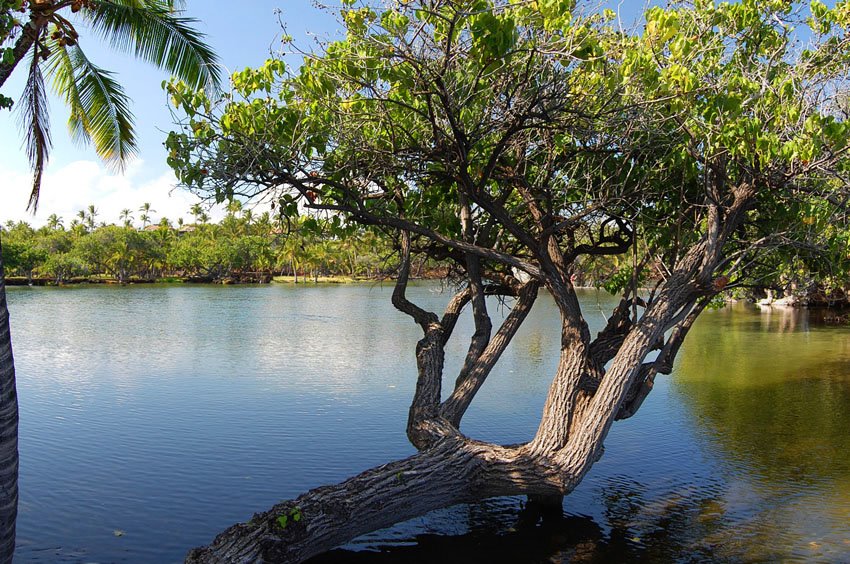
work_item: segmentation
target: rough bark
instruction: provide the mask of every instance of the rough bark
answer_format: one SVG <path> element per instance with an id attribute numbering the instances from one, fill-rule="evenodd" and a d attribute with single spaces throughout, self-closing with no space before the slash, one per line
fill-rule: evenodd
<path id="1" fill-rule="evenodd" d="M 12 562 L 15 545 L 15 532 L 18 498 L 18 487 L 17 483 L 18 471 L 18 407 L 14 365 L 5 286 L 5 278 L 2 257 L 2 243 L 0 240 L 0 563 Z"/>
<path id="2" fill-rule="evenodd" d="M 372 469 L 337 485 L 316 488 L 293 500 L 282 503 L 265 512 L 256 514 L 249 522 L 235 525 L 222 533 L 209 546 L 192 550 L 186 561 L 196 563 L 231 562 L 299 562 L 345 542 L 357 536 L 440 508 L 495 496 L 524 494 L 548 497 L 563 495 L 575 487 L 577 480 L 571 480 L 555 463 L 529 454 L 526 448 L 504 447 L 458 438 L 445 440 L 411 457 Z M 281 522 L 283 516 L 287 516 L 285 528 Z"/>

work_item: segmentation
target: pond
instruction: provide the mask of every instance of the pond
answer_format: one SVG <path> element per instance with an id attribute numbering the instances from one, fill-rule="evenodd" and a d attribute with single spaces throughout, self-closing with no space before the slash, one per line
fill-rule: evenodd
<path id="1" fill-rule="evenodd" d="M 420 329 L 390 305 L 391 285 L 368 284 L 339 286 L 189 286 L 8 288 L 21 408 L 20 441 L 21 465 L 17 560 L 52 562 L 179 562 L 189 548 L 209 542 L 221 529 L 312 487 L 341 480 L 369 467 L 413 453 L 403 431 L 415 378 L 414 348 Z M 577 490 L 564 500 L 564 518 L 535 525 L 522 524 L 522 498 L 499 498 L 474 505 L 449 508 L 363 537 L 316 560 L 320 562 L 548 562 L 850 561 L 850 329 L 823 325 L 813 312 L 735 306 L 705 313 L 693 329 L 671 376 L 662 376 L 638 415 L 613 427 L 604 455 Z M 557 358 L 557 312 L 545 294 L 468 411 L 462 430 L 473 437 L 507 443 L 526 441 L 534 433 Z M 608 295 L 586 290 L 580 297 L 593 330 L 599 330 L 613 302 Z M 447 379 L 452 382 L 471 333 L 471 319 L 465 317 L 448 349 Z M 449 297 L 435 284 L 413 286 L 411 296 L 422 305 L 439 310 Z"/>

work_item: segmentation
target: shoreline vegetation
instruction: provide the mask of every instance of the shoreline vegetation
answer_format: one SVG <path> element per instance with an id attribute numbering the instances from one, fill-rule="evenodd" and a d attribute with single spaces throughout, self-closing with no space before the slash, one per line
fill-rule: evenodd
<path id="1" fill-rule="evenodd" d="M 318 284 L 350 284 L 392 281 L 392 277 L 375 277 L 369 278 L 362 276 L 331 275 L 309 276 L 301 275 L 297 277 L 290 275 L 273 275 L 266 273 L 243 273 L 238 276 L 222 279 L 215 279 L 193 276 L 184 277 L 180 276 L 171 276 L 155 279 L 131 278 L 122 282 L 112 277 L 76 277 L 57 283 L 54 279 L 46 277 L 35 277 L 30 280 L 24 276 L 14 276 L 6 278 L 6 285 L 11 286 L 36 286 L 41 287 L 50 286 L 55 287 L 79 285 L 128 285 L 185 284 L 218 284 L 222 285 L 281 284 L 311 285 Z M 419 280 L 440 280 L 440 275 L 435 273 L 422 276 Z"/>
<path id="2" fill-rule="evenodd" d="M 25 222 L 8 222 L 0 228 L 3 238 L 3 258 L 8 286 L 128 285 L 143 284 L 343 284 L 394 281 L 399 268 L 398 241 L 383 231 L 353 227 L 341 237 L 337 217 L 298 216 L 286 223 L 269 212 L 258 214 L 235 201 L 229 204 L 224 219 L 214 224 L 200 205 L 191 207 L 192 224 L 180 218 L 174 223 L 165 217 L 153 224 L 150 203 L 138 208 L 140 223 L 135 221 L 133 210 L 125 209 L 119 216 L 120 224 L 98 221 L 99 212 L 93 204 L 82 210 L 65 227 L 63 218 L 52 214 L 44 227 L 34 228 Z M 796 264 L 792 276 L 783 273 L 759 285 L 724 293 L 717 303 L 745 300 L 766 307 L 823 307 L 838 310 L 849 308 L 848 283 L 823 279 Z M 630 262 L 614 256 L 578 265 L 572 280 L 576 287 L 603 289 L 610 292 L 632 284 Z M 422 260 L 412 265 L 411 279 L 452 279 L 453 273 L 451 261 Z M 652 285 L 653 277 L 635 281 L 641 286 Z"/>
<path id="3" fill-rule="evenodd" d="M 315 275 L 278 275 L 262 272 L 249 272 L 222 279 L 215 279 L 196 276 L 168 276 L 160 278 L 133 278 L 123 281 L 107 276 L 75 277 L 59 282 L 47 277 L 34 277 L 30 279 L 24 276 L 13 276 L 5 278 L 7 286 L 58 287 L 87 285 L 120 286 L 136 285 L 205 284 L 233 286 L 276 284 L 297 285 L 337 285 L 394 282 L 396 276 L 392 274 L 371 277 L 336 274 Z M 741 298 L 730 295 L 717 303 L 733 304 L 743 301 L 765 308 L 802 308 L 831 310 L 837 312 L 835 316 L 825 318 L 827 322 L 831 320 L 850 321 L 850 302 L 846 296 L 826 295 L 821 292 L 814 292 L 805 299 L 770 299 L 771 291 L 768 298 L 756 299 L 752 297 Z M 447 270 L 438 268 L 424 272 L 410 281 L 444 281 L 447 277 Z M 602 284 L 589 284 L 575 285 L 576 289 L 606 291 Z"/>
<path id="4" fill-rule="evenodd" d="M 315 283 L 383 279 L 397 272 L 398 260 L 393 239 L 380 232 L 362 228 L 352 229 L 344 237 L 328 235 L 335 218 L 302 217 L 283 221 L 269 212 L 258 214 L 232 201 L 223 220 L 215 224 L 198 204 L 189 211 L 195 218 L 191 224 L 180 218 L 174 223 L 165 217 L 153 224 L 150 204 L 141 205 L 138 223 L 127 208 L 120 215 L 120 224 L 99 222 L 99 211 L 92 205 L 79 212 L 66 228 L 64 219 L 53 214 L 44 227 L 34 228 L 25 222 L 8 222 L 0 228 L 3 238 L 3 256 L 9 285 L 130 284 L 169 282 L 237 284 L 292 280 L 297 283 L 309 281 Z M 415 274 L 421 276 L 439 266 L 422 261 Z"/>

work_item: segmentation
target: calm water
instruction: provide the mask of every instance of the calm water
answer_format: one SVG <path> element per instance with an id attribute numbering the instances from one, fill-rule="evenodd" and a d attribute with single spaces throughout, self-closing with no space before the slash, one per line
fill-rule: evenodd
<path id="1" fill-rule="evenodd" d="M 18 560 L 50 562 L 177 562 L 190 547 L 208 542 L 219 530 L 281 500 L 412 452 L 403 430 L 416 375 L 412 351 L 420 329 L 391 308 L 389 286 L 298 287 L 273 285 L 256 287 L 9 288 L 21 410 L 21 500 L 18 527 Z M 692 332 L 672 376 L 662 377 L 637 417 L 616 425 L 606 443 L 606 453 L 580 487 L 566 499 L 563 521 L 524 526 L 521 499 L 508 498 L 444 510 L 367 536 L 319 560 L 323 562 L 416 562 L 803 561 L 850 562 L 850 330 L 823 326 L 800 311 L 764 313 L 740 306 L 706 313 Z M 466 415 L 463 430 L 474 437 L 507 443 L 528 440 L 534 431 L 557 356 L 557 318 L 550 301 L 544 296 Z M 602 324 L 611 298 L 589 291 L 582 299 L 595 330 Z M 437 310 L 448 298 L 436 286 L 414 287 L 415 300 Z M 449 372 L 458 366 L 471 330 L 466 318 L 450 348 Z"/>

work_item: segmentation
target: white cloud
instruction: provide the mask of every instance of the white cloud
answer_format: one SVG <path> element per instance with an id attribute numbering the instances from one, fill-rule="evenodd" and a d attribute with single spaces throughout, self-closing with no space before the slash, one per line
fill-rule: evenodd
<path id="1" fill-rule="evenodd" d="M 172 172 L 168 171 L 153 179 L 143 181 L 138 178 L 144 163 L 137 159 L 131 163 L 123 174 L 111 172 L 100 163 L 88 160 L 75 161 L 44 175 L 38 211 L 35 216 L 25 210 L 31 187 L 31 178 L 29 174 L 7 169 L 0 164 L 0 177 L 2 184 L 0 191 L 0 221 L 25 221 L 36 227 L 45 224 L 48 217 L 54 213 L 62 217 L 66 227 L 80 210 L 93 203 L 98 211 L 98 221 L 118 224 L 120 212 L 126 208 L 132 210 L 137 223 L 140 214 L 137 210 L 147 201 L 155 212 L 150 214 L 155 222 L 166 216 L 174 223 L 181 216 L 188 222 L 193 221 L 189 209 L 199 201 L 198 197 L 184 190 L 176 189 L 176 180 Z M 209 212 L 214 222 L 224 216 L 221 206 L 216 206 Z"/>

